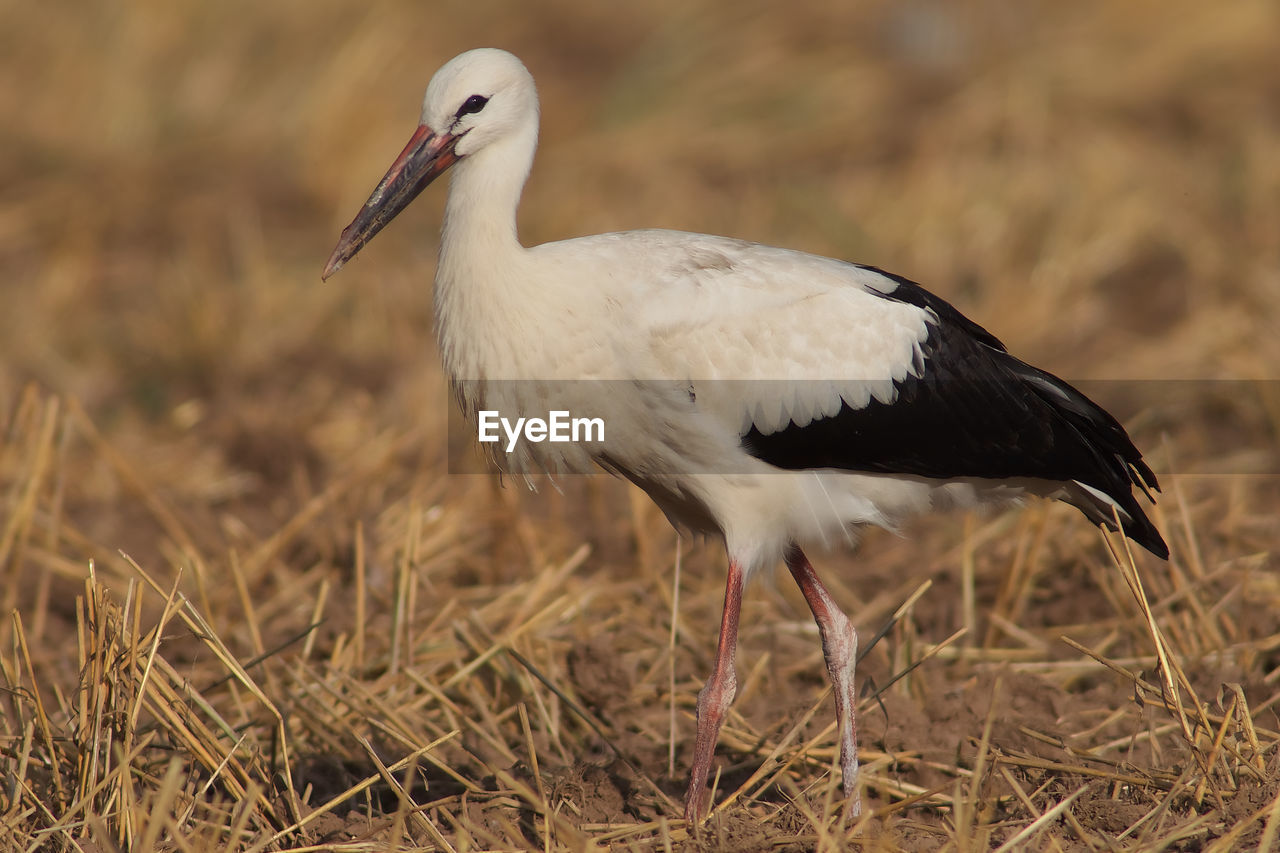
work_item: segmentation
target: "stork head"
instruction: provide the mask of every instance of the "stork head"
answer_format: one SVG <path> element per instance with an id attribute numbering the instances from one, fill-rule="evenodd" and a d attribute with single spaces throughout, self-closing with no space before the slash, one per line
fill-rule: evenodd
<path id="1" fill-rule="evenodd" d="M 446 63 L 433 77 L 424 96 L 420 125 L 434 129 L 437 134 L 449 134 L 457 140 L 455 151 L 459 157 L 467 156 L 507 133 L 537 119 L 538 105 L 533 78 L 520 60 L 507 51 L 491 48 L 480 48 L 463 53 Z"/>
<path id="2" fill-rule="evenodd" d="M 534 82 L 524 65 L 513 55 L 500 49 L 482 48 L 465 52 L 446 63 L 433 77 L 427 89 L 418 128 L 354 220 L 344 230 L 321 276 L 326 279 L 338 270 L 435 179 L 460 160 L 475 154 L 494 142 L 511 136 L 516 131 L 532 128 L 536 138 L 538 103 Z"/>

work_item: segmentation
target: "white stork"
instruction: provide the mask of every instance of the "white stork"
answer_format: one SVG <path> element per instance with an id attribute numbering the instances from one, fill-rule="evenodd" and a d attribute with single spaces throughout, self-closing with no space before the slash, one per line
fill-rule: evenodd
<path id="1" fill-rule="evenodd" d="M 427 87 L 419 127 L 353 222 L 344 230 L 322 276 L 330 277 L 439 175 L 452 167 L 434 291 L 436 331 L 444 366 L 468 415 L 491 410 L 512 421 L 562 409 L 601 418 L 606 441 L 522 442 L 505 460 L 510 471 L 585 471 L 596 465 L 636 483 L 680 529 L 722 537 L 730 563 L 714 671 L 698 697 L 696 739 L 684 814 L 697 820 L 720 727 L 736 691 L 735 652 L 743 584 L 755 572 L 783 561 L 797 581 L 818 625 L 837 706 L 843 780 L 853 814 L 858 812 L 854 671 L 856 631 L 817 576 L 802 549 L 847 537 L 861 524 L 895 527 L 906 517 L 932 509 L 1037 495 L 1065 500 L 1101 526 L 1119 518 L 1124 534 L 1163 559 L 1169 550 L 1131 492 L 1158 489 L 1156 478 L 1116 419 L 1067 383 L 1010 355 L 996 337 L 914 282 L 878 269 L 724 237 L 660 230 L 613 233 L 524 247 L 517 236 L 516 211 L 536 150 L 540 110 L 533 78 L 517 57 L 495 48 L 466 51 L 440 68 Z"/>

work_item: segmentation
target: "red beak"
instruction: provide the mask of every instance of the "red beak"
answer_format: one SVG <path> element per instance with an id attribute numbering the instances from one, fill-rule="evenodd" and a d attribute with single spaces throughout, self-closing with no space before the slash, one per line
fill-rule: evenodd
<path id="1" fill-rule="evenodd" d="M 397 215 L 425 188 L 459 159 L 454 150 L 460 135 L 437 134 L 425 125 L 420 125 L 354 220 L 345 228 L 322 273 L 322 279 L 327 279 L 336 272 Z"/>

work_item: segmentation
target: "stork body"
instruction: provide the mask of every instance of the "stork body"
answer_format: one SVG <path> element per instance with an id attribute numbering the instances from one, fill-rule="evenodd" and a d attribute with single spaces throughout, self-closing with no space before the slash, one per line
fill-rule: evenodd
<path id="1" fill-rule="evenodd" d="M 922 287 L 877 269 L 723 237 L 656 230 L 597 235 L 525 248 L 518 240 L 514 216 L 538 140 L 538 103 L 532 78 L 517 58 L 503 51 L 482 48 L 448 62 L 430 82 L 419 129 L 336 247 L 324 273 L 329 277 L 440 173 L 453 167 L 435 284 L 436 329 L 444 364 L 468 414 L 491 409 L 511 418 L 539 416 L 554 408 L 597 417 L 605 424 L 604 442 L 522 443 L 502 460 L 515 473 L 608 470 L 640 486 L 678 527 L 723 538 L 729 559 L 724 612 L 713 673 L 699 697 L 697 735 L 684 814 L 699 816 L 717 734 L 736 689 L 734 658 L 743 586 L 753 572 L 785 561 L 815 615 L 836 697 L 844 784 L 856 811 L 855 632 L 810 565 L 803 548 L 838 542 L 861 524 L 895 527 L 905 518 L 928 510 L 1040 495 L 1069 501 L 1096 523 L 1111 525 L 1117 513 L 1125 534 L 1162 558 L 1168 549 L 1131 492 L 1156 488 L 1156 479 L 1117 421 L 1068 384 L 1013 357 L 996 338 Z"/>

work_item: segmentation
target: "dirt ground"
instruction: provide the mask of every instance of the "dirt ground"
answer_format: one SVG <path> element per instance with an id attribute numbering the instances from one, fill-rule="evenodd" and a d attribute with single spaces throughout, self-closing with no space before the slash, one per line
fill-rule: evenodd
<path id="1" fill-rule="evenodd" d="M 11 850 L 1071 850 L 1272 850 L 1280 833 L 1280 441 L 1280 63 L 1280 12 L 1272 2 L 940 2 L 646 4 L 474 2 L 464 5 L 306 1 L 88 3 L 5 6 L 0 53 L 0 405 L 0 845 Z M 337 277 L 321 285 L 318 274 L 336 238 L 410 134 L 429 75 L 454 53 L 483 44 L 513 49 L 536 74 L 543 103 L 542 147 L 519 219 L 526 244 L 613 229 L 659 226 L 727 234 L 877 265 L 919 280 L 1002 338 L 1013 352 L 1075 382 L 1119 415 L 1164 486 L 1152 516 L 1173 549 L 1168 563 L 1104 537 L 1069 507 L 1039 503 L 984 516 L 939 514 L 813 558 L 859 630 L 864 818 L 848 816 L 835 769 L 834 714 L 816 631 L 788 576 L 767 574 L 748 587 L 739 658 L 740 691 L 715 753 L 715 812 L 696 828 L 679 820 L 697 693 L 710 669 L 723 591 L 724 555 L 718 542 L 680 542 L 642 493 L 601 475 L 528 491 L 492 476 L 449 473 L 450 399 L 433 346 L 430 289 L 445 187 L 434 187 Z"/>

